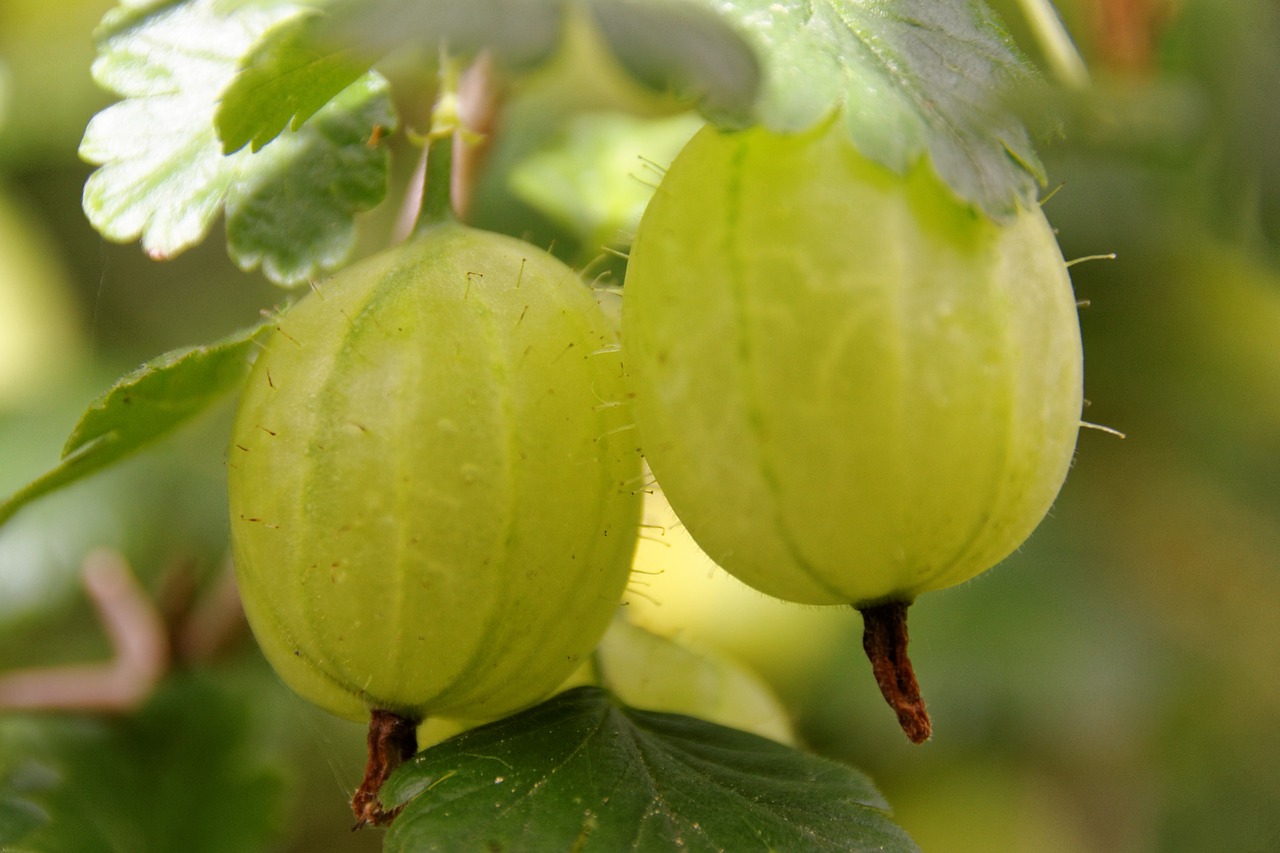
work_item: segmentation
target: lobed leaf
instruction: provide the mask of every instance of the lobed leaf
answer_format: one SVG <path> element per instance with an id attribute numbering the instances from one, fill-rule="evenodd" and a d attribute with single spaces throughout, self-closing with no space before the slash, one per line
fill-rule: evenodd
<path id="1" fill-rule="evenodd" d="M 513 717 L 472 730 L 422 752 L 393 775 L 381 793 L 385 807 L 405 806 L 387 836 L 385 850 L 399 852 L 497 850 L 653 851 L 794 850 L 821 851 L 918 851 L 903 830 L 890 821 L 884 800 L 862 773 L 766 739 L 686 716 L 642 711 L 620 706 L 599 688 L 578 688 Z"/>
<path id="2" fill-rule="evenodd" d="M 397 124 L 385 78 L 369 72 L 347 87 L 296 132 L 281 136 L 251 156 L 252 169 L 244 170 L 230 189 L 226 201 L 228 247 L 234 261 L 246 271 L 260 266 L 269 280 L 287 284 L 305 281 L 342 265 L 356 242 L 354 215 L 378 205 L 386 193 L 388 158 L 386 151 L 370 142 L 372 128 L 390 128 Z"/>
<path id="3" fill-rule="evenodd" d="M 250 55 L 240 76 L 227 92 L 217 120 L 225 150 L 234 151 L 248 142 L 260 147 L 289 125 L 296 129 L 318 106 L 337 93 L 346 74 L 369 67 L 369 57 L 407 45 L 430 48 L 444 43 L 454 56 L 467 56 L 486 50 L 508 69 L 525 69 L 547 60 L 558 47 L 568 8 L 583 6 L 623 68 L 645 85 L 700 101 L 707 110 L 742 115 L 748 110 L 759 83 L 759 69 L 752 49 L 718 16 L 684 0 L 339 0 L 323 15 L 313 15 L 276 30 Z"/>
<path id="4" fill-rule="evenodd" d="M 230 154 L 249 144 L 254 152 L 280 135 L 287 128 L 297 130 L 330 101 L 369 70 L 372 61 L 351 49 L 324 50 L 317 42 L 317 32 L 326 25 L 327 17 L 316 11 L 302 14 L 275 29 L 251 51 L 241 64 L 241 68 L 222 96 L 215 120 L 224 153 Z"/>
<path id="5" fill-rule="evenodd" d="M 125 376 L 87 408 L 65 444 L 61 463 L 0 503 L 0 525 L 33 500 L 71 484 L 110 465 L 163 436 L 207 408 L 241 383 L 247 372 L 256 337 L 266 324 L 261 324 L 237 332 L 213 344 L 175 350 L 155 358 Z"/>
<path id="6" fill-rule="evenodd" d="M 757 106 L 758 121 L 777 131 L 797 131 L 811 127 L 839 108 L 850 137 L 861 153 L 901 174 L 927 156 L 940 176 L 960 198 L 996 218 L 1007 218 L 1020 205 L 1030 208 L 1045 177 L 1025 125 L 1009 107 L 1006 99 L 1035 80 L 1035 73 L 984 0 L 760 0 L 692 0 L 724 14 L 756 48 L 764 65 L 764 84 Z"/>
<path id="7" fill-rule="evenodd" d="M 315 129 L 303 139 L 281 140 L 279 148 L 225 154 L 214 123 L 219 104 L 245 58 L 263 39 L 285 44 L 301 24 L 289 24 L 315 15 L 307 6 L 277 0 L 186 0 L 156 5 L 119 7 L 107 15 L 99 32 L 99 53 L 92 70 L 99 85 L 125 98 L 93 117 L 79 149 L 84 160 L 101 166 L 86 182 L 83 205 L 90 222 L 108 239 L 125 243 L 140 238 L 145 251 L 156 259 L 169 258 L 203 240 L 230 196 L 292 198 L 294 205 L 309 205 L 321 198 L 331 201 L 298 217 L 294 206 L 276 225 L 275 244 L 264 248 L 232 242 L 232 258 L 247 269 L 259 265 L 277 283 L 294 284 L 337 266 L 346 256 L 354 243 L 351 223 L 355 214 L 379 203 L 385 194 L 387 154 L 379 148 L 352 144 L 352 133 L 333 134 L 332 126 L 365 123 L 355 138 L 369 140 L 375 128 L 395 125 L 385 82 L 371 72 L 347 87 L 355 92 L 327 106 L 329 128 Z M 292 115 L 319 108 L 313 88 L 288 105 Z M 320 76 L 330 86 L 354 72 L 354 67 L 329 65 Z M 302 154 L 331 164 L 329 169 L 284 168 Z M 255 233 L 255 225 L 235 222 L 236 212 L 229 211 L 228 231 Z M 264 93 L 273 97 L 287 81 Z M 279 216 L 278 202 L 270 212 Z"/>

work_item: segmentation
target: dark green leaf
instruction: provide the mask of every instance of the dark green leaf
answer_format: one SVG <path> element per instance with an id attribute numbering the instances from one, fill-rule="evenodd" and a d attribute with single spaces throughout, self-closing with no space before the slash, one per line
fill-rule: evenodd
<path id="1" fill-rule="evenodd" d="M 143 710 L 134 716 L 104 721 L 75 720 L 51 721 L 46 726 L 42 758 L 58 782 L 48 790 L 31 796 L 51 818 L 23 839 L 23 848 L 48 853 L 172 851 L 187 853 L 240 853 L 269 848 L 279 816 L 282 782 L 255 757 L 248 706 L 212 685 L 188 676 L 169 681 Z"/>
<path id="2" fill-rule="evenodd" d="M 45 811 L 33 803 L 16 795 L 6 792 L 0 787 L 0 849 L 8 849 L 8 845 L 13 844 L 48 822 L 49 817 Z"/>
<path id="3" fill-rule="evenodd" d="M 385 850 L 401 853 L 433 851 L 517 850 L 630 851 L 888 851 L 917 851 L 915 844 L 888 818 L 887 805 L 866 777 L 854 770 L 747 733 L 679 715 L 640 711 L 620 706 L 597 688 L 581 688 L 564 693 L 527 712 L 465 733 L 421 753 L 393 776 L 381 794 L 385 806 L 407 803 L 387 837 Z"/>
<path id="4" fill-rule="evenodd" d="M 148 362 L 124 377 L 88 407 L 64 445 L 62 463 L 0 503 L 0 525 L 33 500 L 94 473 L 163 436 L 204 410 L 242 383 L 249 366 L 255 336 L 264 328 L 264 324 L 239 331 L 211 345 L 174 350 Z"/>
<path id="5" fill-rule="evenodd" d="M 694 0 L 729 17 L 758 49 L 766 72 L 758 110 L 760 122 L 779 131 L 809 128 L 839 107 L 852 140 L 862 153 L 901 174 L 927 155 L 940 176 L 965 201 L 1000 219 L 1012 213 L 1018 204 L 1031 206 L 1045 175 L 1024 124 L 1009 108 L 1006 100 L 1034 80 L 1034 73 L 994 14 L 982 0 L 743 0 L 728 4 L 713 0 Z"/>
<path id="6" fill-rule="evenodd" d="M 292 206 L 280 220 L 271 251 L 242 243 L 233 245 L 233 257 L 247 269 L 261 263 L 267 276 L 291 285 L 341 264 L 352 245 L 351 221 L 355 213 L 378 204 L 385 194 L 386 154 L 363 144 L 378 126 L 395 125 L 384 81 L 371 73 L 348 87 L 350 96 L 326 102 L 327 127 L 277 141 L 256 152 L 241 150 L 225 156 L 214 123 L 220 100 L 247 56 L 262 41 L 288 40 L 298 32 L 286 24 L 315 11 L 281 0 L 187 0 L 140 11 L 121 7 L 105 18 L 93 74 L 101 86 L 125 98 L 92 118 L 79 149 L 83 159 L 102 166 L 86 182 L 83 207 L 92 224 L 108 239 L 126 243 L 140 237 L 144 250 L 157 259 L 170 257 L 203 240 L 230 195 L 240 199 L 269 196 L 307 206 L 339 186 L 334 201 L 297 217 Z M 314 108 L 319 97 L 314 89 L 301 91 L 299 103 L 285 105 L 292 116 Z M 321 63 L 323 90 L 354 69 Z M 298 156 L 318 157 L 328 168 L 299 169 L 290 166 Z M 256 229 L 232 222 L 228 227 L 241 236 Z M 261 104 L 240 92 L 241 109 Z M 281 89 L 268 87 L 262 97 L 273 98 Z M 245 130 L 260 136 L 263 129 L 254 123 Z M 357 134 L 352 127 L 365 121 Z M 279 205 L 269 211 L 279 217 Z"/>
<path id="7" fill-rule="evenodd" d="M 252 155 L 251 166 L 231 188 L 226 202 L 228 247 L 234 261 L 246 270 L 261 266 L 269 279 L 282 283 L 301 282 L 341 265 L 355 243 L 354 216 L 380 202 L 386 191 L 388 155 L 384 147 L 367 145 L 372 127 L 395 127 L 396 121 L 384 78 L 368 73 L 340 93 L 297 132 L 277 137 L 271 144 Z"/>
<path id="8" fill-rule="evenodd" d="M 278 28 L 253 51 L 228 89 L 224 93 L 215 118 L 224 153 L 230 154 L 249 144 L 254 152 L 277 137 L 286 127 L 296 130 L 339 93 L 369 70 L 370 61 L 349 49 L 323 50 L 316 45 L 316 33 L 326 20 L 319 12 L 303 15 Z"/>

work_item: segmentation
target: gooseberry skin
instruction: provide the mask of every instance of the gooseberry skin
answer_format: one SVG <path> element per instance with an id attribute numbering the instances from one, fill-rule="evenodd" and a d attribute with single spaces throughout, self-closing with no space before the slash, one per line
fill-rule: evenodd
<path id="1" fill-rule="evenodd" d="M 282 679 L 304 698 L 337 715 L 366 722 L 373 708 L 413 719 L 434 715 L 471 719 L 492 719 L 533 703 L 553 691 L 594 647 L 614 614 L 628 576 L 640 512 L 640 463 L 625 402 L 616 331 L 576 273 L 525 242 L 449 223 L 343 271 L 287 311 L 254 365 L 237 414 L 229 459 L 229 491 L 234 555 L 245 611 L 262 650 Z"/>
<path id="2" fill-rule="evenodd" d="M 623 335 L 641 445 L 659 485 L 691 535 L 714 561 L 749 585 L 779 598 L 814 604 L 852 604 L 860 609 L 960 583 L 993 566 L 1020 545 L 1048 512 L 1072 462 L 1082 403 L 1082 355 L 1075 296 L 1055 237 L 1038 207 L 1001 225 L 958 202 L 924 161 L 899 176 L 859 155 L 836 120 L 802 134 L 783 135 L 759 128 L 733 133 L 704 127 L 673 162 L 642 219 L 631 250 L 623 297 Z"/>

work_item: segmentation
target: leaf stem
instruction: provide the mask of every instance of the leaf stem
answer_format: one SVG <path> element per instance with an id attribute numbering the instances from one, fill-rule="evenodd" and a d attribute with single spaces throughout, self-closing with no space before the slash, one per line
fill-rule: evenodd
<path id="1" fill-rule="evenodd" d="M 931 737 L 931 723 L 908 655 L 907 602 L 888 602 L 859 609 L 864 621 L 863 647 L 872 665 L 875 678 L 886 701 L 895 712 L 902 730 L 913 743 L 922 744 Z"/>

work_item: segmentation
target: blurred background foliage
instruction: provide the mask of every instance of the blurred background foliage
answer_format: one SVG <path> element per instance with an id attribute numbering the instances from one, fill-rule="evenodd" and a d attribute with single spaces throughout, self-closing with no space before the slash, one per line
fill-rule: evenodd
<path id="1" fill-rule="evenodd" d="M 1045 204 L 1068 259 L 1114 251 L 1118 258 L 1073 266 L 1086 344 L 1088 419 L 1128 434 L 1083 431 L 1074 470 L 1054 511 L 1026 546 L 993 573 L 914 606 L 912 654 L 936 723 L 936 741 L 920 749 L 905 742 L 877 694 L 860 651 L 857 614 L 773 604 L 717 572 L 655 504 L 628 604 L 636 621 L 740 657 L 776 688 L 807 745 L 869 771 L 923 850 L 1061 853 L 1280 849 L 1280 416 L 1280 7 L 1272 0 L 1059 0 L 1057 5 L 1093 75 L 1088 89 L 1041 96 L 1042 150 L 1056 194 Z M 86 122 L 108 99 L 90 82 L 91 33 L 109 0 L 0 0 L 0 491 L 8 493 L 52 464 L 80 409 L 115 377 L 162 350 L 212 340 L 288 296 L 229 264 L 218 238 L 163 265 L 99 238 L 84 221 L 79 196 L 89 169 L 75 155 Z M 219 653 L 184 656 L 147 708 L 132 716 L 0 714 L 0 826 L 80 814 L 40 837 L 49 850 L 127 849 L 143 825 L 154 849 L 241 850 L 265 843 L 283 851 L 375 850 L 379 833 L 350 834 L 346 801 L 363 765 L 361 728 L 328 718 L 281 689 L 243 633 Z M 82 556 L 98 544 L 119 547 L 175 623 L 216 586 L 225 566 L 224 409 L 132 461 L 30 508 L 0 531 L 0 670 L 103 658 L 109 648 L 76 579 Z M 608 71 L 587 43 L 520 85 L 509 102 L 476 204 L 476 221 L 550 246 L 582 266 L 634 216 L 640 152 L 660 162 L 675 151 L 691 123 Z M 1033 60 L 1043 55 L 1015 0 L 994 3 Z M 403 190 L 394 187 L 389 204 L 367 217 L 365 251 L 384 240 Z M 423 128 L 425 101 L 401 104 L 408 126 Z M 599 166 L 584 185 L 574 185 L 572 163 Z M 412 169 L 414 152 L 396 140 L 402 170 Z M 591 272 L 618 277 L 622 262 L 614 258 Z"/>

